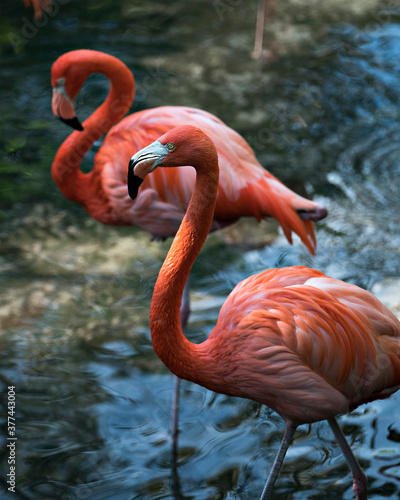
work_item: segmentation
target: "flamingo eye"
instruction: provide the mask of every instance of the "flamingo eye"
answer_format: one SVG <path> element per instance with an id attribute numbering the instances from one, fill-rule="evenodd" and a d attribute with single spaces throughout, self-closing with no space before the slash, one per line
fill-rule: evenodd
<path id="1" fill-rule="evenodd" d="M 171 143 L 167 143 L 166 146 L 169 151 L 173 151 L 171 150 L 175 149 L 175 145 Z"/>

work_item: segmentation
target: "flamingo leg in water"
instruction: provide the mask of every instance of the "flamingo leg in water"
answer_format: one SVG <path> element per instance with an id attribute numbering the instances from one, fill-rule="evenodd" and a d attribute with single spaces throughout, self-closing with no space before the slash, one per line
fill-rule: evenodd
<path id="1" fill-rule="evenodd" d="M 253 54 L 253 58 L 257 58 L 261 57 L 263 44 L 263 35 L 265 23 L 266 15 L 266 4 L 265 0 L 259 0 L 258 2 L 257 17 L 255 35 L 255 45 Z"/>
<path id="2" fill-rule="evenodd" d="M 275 0 L 258 0 L 257 16 L 255 34 L 255 41 L 254 50 L 252 54 L 252 58 L 256 59 L 260 58 L 263 54 L 263 47 L 264 29 L 267 22 L 271 20 L 274 12 L 275 4 Z"/>
<path id="3" fill-rule="evenodd" d="M 173 394 L 172 407 L 171 433 L 174 452 L 175 454 L 177 452 L 178 430 L 179 411 L 180 399 L 180 392 L 181 380 L 177 377 L 175 377 L 175 381 Z M 182 299 L 180 312 L 181 316 L 181 323 L 182 331 L 185 332 L 188 319 L 190 314 L 189 279 L 188 279 L 185 285 Z"/>
<path id="4" fill-rule="evenodd" d="M 184 498 L 181 492 L 180 482 L 177 469 L 178 453 L 178 436 L 179 432 L 178 428 L 180 400 L 181 380 L 179 377 L 175 376 L 172 403 L 171 433 L 172 439 L 172 487 L 175 500 L 183 500 Z M 182 331 L 185 332 L 186 326 L 190 313 L 189 278 L 185 285 L 180 310 Z"/>
<path id="5" fill-rule="evenodd" d="M 268 478 L 260 498 L 260 500 L 270 500 L 273 488 L 273 487 L 277 478 L 287 451 L 297 426 L 296 426 L 288 422 L 287 421 L 284 435 L 279 449 L 274 462 Z"/>
<path id="6" fill-rule="evenodd" d="M 185 285 L 183 293 L 180 312 L 181 316 L 181 323 L 182 331 L 184 332 L 186 328 L 187 323 L 190 313 L 190 301 L 189 290 L 190 288 L 189 279 L 188 279 Z"/>
<path id="7" fill-rule="evenodd" d="M 178 429 L 179 411 L 180 402 L 180 398 L 181 378 L 174 376 L 175 382 L 174 380 L 174 385 L 172 403 L 171 429 L 171 434 L 172 438 L 173 448 L 175 450 L 177 449 L 178 433 L 179 433 Z"/>
<path id="8" fill-rule="evenodd" d="M 353 476 L 353 490 L 357 500 L 367 500 L 367 484 L 366 477 L 352 451 L 342 431 L 335 418 L 333 417 L 327 420 L 348 464 Z"/>
<path id="9" fill-rule="evenodd" d="M 178 376 L 174 376 L 174 384 L 172 406 L 171 431 L 172 439 L 172 465 L 171 469 L 172 473 L 172 489 L 173 495 L 175 500 L 180 500 L 184 498 L 182 495 L 180 481 L 178 473 L 178 430 L 179 408 L 180 394 L 181 380 Z"/>

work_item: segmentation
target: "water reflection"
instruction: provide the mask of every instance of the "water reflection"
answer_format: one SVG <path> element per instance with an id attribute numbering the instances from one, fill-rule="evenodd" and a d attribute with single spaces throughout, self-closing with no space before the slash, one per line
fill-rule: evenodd
<path id="1" fill-rule="evenodd" d="M 247 57 L 253 46 L 250 3 L 226 3 L 210 21 L 210 2 L 192 2 L 193 13 L 177 2 L 167 10 L 157 2 L 120 2 L 102 1 L 91 7 L 69 3 L 16 54 L 2 41 L 7 66 L 2 73 L 2 160 L 9 202 L 22 201 L 0 227 L 4 245 L 0 263 L 3 275 L 1 309 L 4 331 L 1 341 L 3 387 L 17 385 L 18 486 L 27 498 L 163 499 L 179 498 L 172 476 L 171 444 L 169 435 L 172 377 L 153 353 L 148 330 L 148 311 L 153 283 L 169 243 L 151 243 L 141 231 L 101 227 L 58 194 L 48 174 L 52 158 L 68 131 L 54 123 L 50 110 L 49 72 L 52 61 L 62 52 L 83 46 L 114 53 L 132 68 L 138 81 L 138 92 L 133 111 L 162 104 L 193 105 L 209 110 L 240 131 L 251 142 L 263 164 L 291 186 L 323 200 L 330 207 L 330 217 L 318 226 L 319 255 L 313 260 L 297 243 L 291 248 L 270 222 L 260 226 L 247 223 L 210 237 L 193 272 L 193 313 L 187 334 L 194 343 L 205 339 L 215 323 L 221 303 L 238 280 L 266 268 L 302 263 L 366 287 L 388 290 L 393 308 L 399 308 L 398 294 L 400 230 L 398 188 L 400 184 L 398 98 L 400 29 L 394 9 L 369 21 L 333 23 L 324 9 L 318 28 L 305 20 L 315 14 L 294 5 L 283 23 L 293 32 L 284 39 L 281 19 L 269 33 L 275 40 L 276 62 L 253 62 Z M 253 499 L 261 490 L 282 436 L 283 423 L 276 414 L 251 402 L 227 398 L 185 382 L 182 397 L 180 445 L 177 466 L 182 497 L 191 499 Z M 298 429 L 273 496 L 280 499 L 353 499 L 348 470 L 326 423 Z M 399 393 L 387 400 L 373 403 L 340 419 L 346 435 L 369 478 L 369 499 L 397 499 L 400 491 Z M 78 104 L 81 116 L 88 115 L 107 90 L 105 79 L 92 79 Z M 15 31 L 25 11 L 6 5 L 4 22 Z M 2 456 L 0 474 L 2 481 L 7 470 Z"/>

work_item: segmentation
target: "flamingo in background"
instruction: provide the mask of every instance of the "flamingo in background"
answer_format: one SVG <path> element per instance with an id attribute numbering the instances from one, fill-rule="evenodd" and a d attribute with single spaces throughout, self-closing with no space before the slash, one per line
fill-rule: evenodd
<path id="1" fill-rule="evenodd" d="M 253 217 L 259 220 L 271 216 L 278 220 L 288 241 L 292 244 L 292 231 L 296 233 L 311 253 L 315 254 L 316 242 L 313 223 L 327 216 L 327 209 L 294 193 L 261 166 L 247 142 L 236 132 L 210 113 L 190 107 L 166 106 L 137 112 L 121 120 L 133 102 L 135 83 L 132 73 L 119 59 L 101 52 L 89 50 L 75 50 L 60 56 L 53 65 L 51 78 L 53 90 L 52 108 L 55 115 L 76 129 L 64 142 L 59 149 L 52 164 L 52 176 L 62 193 L 69 199 L 81 204 L 93 218 L 105 224 L 118 225 L 136 225 L 151 233 L 154 238 L 161 239 L 175 235 L 189 203 L 195 180 L 193 169 L 189 168 L 165 171 L 157 171 L 146 179 L 135 202 L 130 199 L 126 186 L 127 166 L 133 151 L 141 149 L 169 130 L 179 125 L 190 124 L 200 127 L 211 137 L 218 151 L 221 172 L 214 216 L 211 231 L 230 225 L 243 216 Z M 102 73 L 111 80 L 111 87 L 107 99 L 81 126 L 77 119 L 72 100 L 76 97 L 86 79 L 93 73 Z M 108 132 L 95 158 L 93 171 L 86 174 L 79 170 L 82 159 L 93 143 Z"/>
<path id="2" fill-rule="evenodd" d="M 269 499 L 289 444 L 298 425 L 327 419 L 353 473 L 353 489 L 358 500 L 367 499 L 366 479 L 335 419 L 336 415 L 346 413 L 367 402 L 387 397 L 400 388 L 400 321 L 370 293 L 356 286 L 331 278 L 316 270 L 300 266 L 269 270 L 245 279 L 234 288 L 221 309 L 217 323 L 207 340 L 200 344 L 191 344 L 183 334 L 180 322 L 180 305 L 184 287 L 192 266 L 204 243 L 212 221 L 219 188 L 218 152 L 210 138 L 197 127 L 182 126 L 168 132 L 159 139 L 133 156 L 129 164 L 130 194 L 134 196 L 141 183 L 158 167 L 193 166 L 197 175 L 192 199 L 159 274 L 150 307 L 150 326 L 154 350 L 167 367 L 178 377 L 189 380 L 216 392 L 231 396 L 247 398 L 266 405 L 275 410 L 287 423 L 281 446 L 262 494 L 262 500 Z"/>
<path id="3" fill-rule="evenodd" d="M 32 5 L 34 10 L 35 16 L 37 20 L 41 20 L 42 18 L 42 10 L 46 11 L 50 11 L 52 6 L 52 0 L 23 0 L 26 7 L 28 7 Z"/>
<path id="4" fill-rule="evenodd" d="M 325 208 L 294 193 L 261 166 L 247 142 L 236 132 L 210 113 L 195 108 L 167 106 L 137 112 L 121 120 L 129 109 L 134 97 L 135 82 L 132 73 L 119 59 L 101 52 L 88 50 L 75 50 L 67 53 L 58 58 L 53 65 L 51 78 L 53 90 L 52 109 L 56 116 L 76 129 L 59 148 L 52 165 L 52 176 L 64 196 L 82 205 L 93 218 L 105 224 L 118 225 L 136 225 L 149 232 L 156 239 L 164 239 L 176 234 L 190 200 L 195 180 L 195 173 L 191 167 L 155 171 L 142 185 L 135 202 L 129 197 L 127 186 L 127 168 L 132 152 L 140 150 L 169 130 L 179 125 L 190 124 L 198 126 L 207 132 L 217 147 L 221 172 L 214 217 L 211 227 L 211 231 L 230 225 L 244 215 L 260 220 L 270 215 L 277 219 L 291 244 L 293 231 L 298 234 L 310 253 L 315 254 L 316 244 L 313 222 L 328 215 Z M 102 73 L 111 80 L 111 87 L 107 99 L 81 126 L 77 118 L 72 100 L 76 97 L 86 79 L 93 73 Z M 93 171 L 84 174 L 79 167 L 86 152 L 106 131 L 109 131 L 95 157 Z M 179 384 L 177 380 L 174 394 L 172 433 L 174 445 L 176 448 Z M 186 287 L 182 307 L 182 327 L 185 327 L 190 312 L 188 287 Z"/>

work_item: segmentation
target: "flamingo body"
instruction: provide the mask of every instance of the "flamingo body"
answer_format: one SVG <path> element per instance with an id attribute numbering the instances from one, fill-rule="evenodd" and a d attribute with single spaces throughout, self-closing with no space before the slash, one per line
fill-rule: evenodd
<path id="1" fill-rule="evenodd" d="M 396 317 L 370 293 L 358 287 L 326 276 L 321 272 L 299 266 L 282 269 L 273 269 L 251 277 L 238 284 L 228 297 L 220 312 L 217 324 L 202 348 L 208 357 L 216 359 L 215 368 L 224 367 L 225 393 L 252 399 L 273 408 L 285 419 L 297 424 L 310 423 L 348 412 L 363 403 L 389 395 L 400 387 L 400 324 Z"/>
<path id="2" fill-rule="evenodd" d="M 66 197 L 83 205 L 90 215 L 102 223 L 116 225 L 136 225 L 150 232 L 154 238 L 162 239 L 176 234 L 189 203 L 195 180 L 195 173 L 191 167 L 163 171 L 158 169 L 145 180 L 135 202 L 129 198 L 126 186 L 127 166 L 133 152 L 141 149 L 172 128 L 183 125 L 195 125 L 210 135 L 217 148 L 221 172 L 217 198 L 211 231 L 227 226 L 245 215 L 260 220 L 271 215 L 278 220 L 288 240 L 292 243 L 292 231 L 296 232 L 311 253 L 315 253 L 316 243 L 313 222 L 327 216 L 327 209 L 294 193 L 260 165 L 248 143 L 236 132 L 210 113 L 195 108 L 167 106 L 137 112 L 121 120 L 132 102 L 134 93 L 134 80 L 132 74 L 122 62 L 111 56 L 97 51 L 79 50 L 63 54 L 52 67 L 53 111 L 59 117 L 70 123 L 76 119 L 72 101 L 89 75 L 95 72 L 104 73 L 111 81 L 112 85 L 106 101 L 83 124 L 83 131 L 74 131 L 60 148 L 53 163 L 52 174 L 55 181 Z M 86 175 L 78 169 L 82 159 L 93 143 L 109 131 L 95 157 L 93 170 Z"/>
<path id="3" fill-rule="evenodd" d="M 197 173 L 194 192 L 184 219 L 161 269 L 154 290 L 150 311 L 150 326 L 154 350 L 167 367 L 176 375 L 223 394 L 251 399 L 267 405 L 279 413 L 286 420 L 286 430 L 281 448 L 263 493 L 262 500 L 269 498 L 289 443 L 297 425 L 327 419 L 343 451 L 353 473 L 356 499 L 366 500 L 366 480 L 335 420 L 335 416 L 349 411 L 364 403 L 388 396 L 400 388 L 400 321 L 370 293 L 356 286 L 329 277 L 318 271 L 300 266 L 269 270 L 246 279 L 236 286 L 221 309 L 217 323 L 207 340 L 200 344 L 193 344 L 186 339 L 180 325 L 179 308 L 184 286 L 192 265 L 206 238 L 213 216 L 218 190 L 218 154 L 210 138 L 197 128 L 185 126 L 174 129 L 132 157 L 129 167 L 131 181 L 137 176 L 136 188 L 157 166 L 171 167 L 193 165 Z"/>
<path id="4" fill-rule="evenodd" d="M 196 125 L 214 137 L 218 152 L 221 166 L 220 180 L 213 222 L 211 230 L 218 229 L 234 222 L 243 216 L 255 217 L 260 222 L 268 213 L 278 219 L 291 238 L 291 228 L 297 226 L 298 233 L 304 233 L 301 224 L 307 224 L 297 216 L 297 210 L 314 210 L 315 203 L 300 197 L 287 188 L 271 174 L 261 167 L 249 146 L 240 135 L 209 113 L 194 108 L 165 106 L 136 113 L 124 119 L 117 125 L 111 129 L 96 159 L 96 167 L 102 171 L 102 185 L 110 203 L 112 216 L 127 225 L 134 224 L 150 232 L 154 237 L 163 238 L 175 235 L 188 206 L 194 188 L 195 172 L 191 166 L 167 170 L 156 170 L 152 175 L 148 176 L 142 186 L 140 195 L 134 204 L 127 194 L 126 185 L 127 165 L 132 154 L 132 148 L 140 150 L 175 126 L 186 124 Z M 309 233 L 309 242 L 314 245 L 314 237 Z"/>

